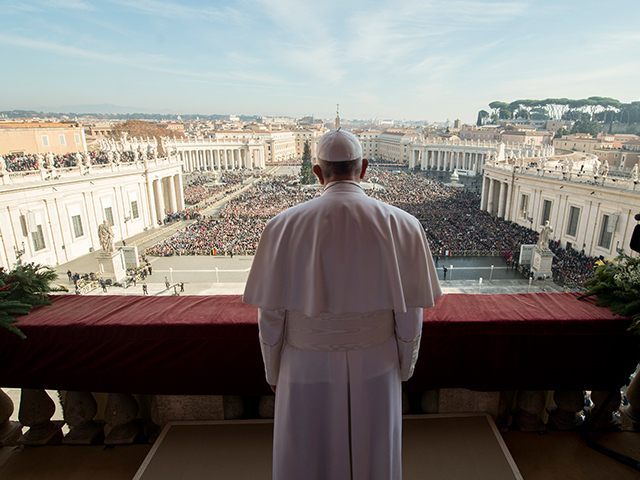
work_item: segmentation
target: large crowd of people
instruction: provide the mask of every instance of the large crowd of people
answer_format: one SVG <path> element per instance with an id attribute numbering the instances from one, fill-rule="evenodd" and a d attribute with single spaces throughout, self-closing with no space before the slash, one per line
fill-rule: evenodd
<path id="1" fill-rule="evenodd" d="M 165 240 L 146 250 L 147 255 L 165 256 L 178 255 L 212 255 L 251 254 L 255 253 L 260 236 L 268 220 L 281 211 L 311 198 L 317 193 L 313 190 L 305 191 L 294 185 L 291 177 L 280 177 L 260 182 L 228 202 L 217 216 L 204 216 Z"/>
<path id="2" fill-rule="evenodd" d="M 210 175 L 196 174 L 190 175 L 186 180 L 184 190 L 185 203 L 188 205 L 195 205 L 208 200 L 217 200 L 227 195 L 237 188 L 242 182 L 243 178 L 242 174 L 231 172 L 226 172 L 219 178 L 214 178 Z"/>
<path id="3" fill-rule="evenodd" d="M 517 265 L 521 244 L 536 244 L 538 233 L 523 226 L 494 217 L 479 208 L 480 198 L 477 194 L 446 186 L 419 173 L 392 172 L 373 167 L 369 172 L 368 179 L 384 188 L 367 191 L 369 195 L 405 210 L 418 218 L 424 228 L 435 256 L 503 256 L 510 265 Z M 147 250 L 147 254 L 164 256 L 179 255 L 254 254 L 266 222 L 281 211 L 320 194 L 320 189 L 306 188 L 297 184 L 295 177 L 271 177 L 263 179 L 250 189 L 227 203 L 216 217 L 204 216 L 166 240 Z M 573 250 L 566 250 L 552 240 L 550 247 L 556 256 L 553 267 L 554 279 L 559 283 L 572 287 L 582 285 L 593 272 L 595 259 Z"/>
<path id="4" fill-rule="evenodd" d="M 41 168 L 44 161 L 44 155 L 28 154 L 21 154 L 9 154 L 3 156 L 7 171 L 12 172 L 28 171 L 37 170 Z M 77 160 L 74 152 L 61 155 L 58 154 L 53 156 L 53 166 L 56 168 L 72 167 L 77 166 Z"/>

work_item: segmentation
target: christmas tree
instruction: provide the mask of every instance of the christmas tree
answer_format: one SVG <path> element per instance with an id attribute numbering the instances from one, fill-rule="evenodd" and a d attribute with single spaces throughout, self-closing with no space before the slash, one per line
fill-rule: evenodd
<path id="1" fill-rule="evenodd" d="M 311 155 L 310 146 L 308 141 L 305 141 L 302 159 L 302 163 L 300 177 L 300 182 L 307 185 L 315 183 L 315 177 L 312 170 Z"/>

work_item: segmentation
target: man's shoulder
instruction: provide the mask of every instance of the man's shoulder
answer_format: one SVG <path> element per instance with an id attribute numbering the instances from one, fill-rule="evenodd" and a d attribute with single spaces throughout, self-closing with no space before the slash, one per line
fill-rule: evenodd
<path id="1" fill-rule="evenodd" d="M 307 201 L 290 207 L 271 218 L 267 223 L 267 225 L 272 226 L 295 218 L 306 213 L 309 209 L 313 209 L 318 206 L 318 201 L 322 197 L 318 197 Z"/>
<path id="2" fill-rule="evenodd" d="M 420 224 L 419 220 L 411 214 L 400 208 L 395 206 L 376 199 L 371 198 L 372 201 L 376 203 L 381 210 L 385 212 L 389 217 L 393 217 L 397 220 L 410 223 Z"/>

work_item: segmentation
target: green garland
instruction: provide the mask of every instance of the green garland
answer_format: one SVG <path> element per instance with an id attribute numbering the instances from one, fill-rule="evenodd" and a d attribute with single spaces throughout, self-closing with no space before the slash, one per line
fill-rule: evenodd
<path id="1" fill-rule="evenodd" d="M 66 287 L 50 285 L 58 278 L 56 273 L 51 267 L 30 263 L 16 266 L 12 271 L 7 271 L 0 266 L 0 327 L 10 331 L 24 339 L 26 335 L 15 326 L 16 317 L 27 314 L 37 306 L 50 304 L 48 293 L 56 291 L 67 291 Z"/>
<path id="2" fill-rule="evenodd" d="M 582 297 L 597 296 L 597 305 L 609 307 L 614 313 L 632 318 L 633 322 L 630 328 L 634 333 L 640 333 L 640 257 L 634 258 L 621 252 L 614 261 L 605 263 L 597 267 L 593 276 L 584 284 L 588 292 Z"/>

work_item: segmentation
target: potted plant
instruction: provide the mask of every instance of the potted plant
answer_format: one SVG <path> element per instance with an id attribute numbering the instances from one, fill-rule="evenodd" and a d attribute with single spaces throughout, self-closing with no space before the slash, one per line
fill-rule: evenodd
<path id="1" fill-rule="evenodd" d="M 57 278 L 57 274 L 51 267 L 30 263 L 26 264 L 19 264 L 9 272 L 0 266 L 0 327 L 14 333 L 22 338 L 26 338 L 23 332 L 15 326 L 16 317 L 27 314 L 37 306 L 50 304 L 48 293 L 59 291 L 67 291 L 66 287 L 51 285 Z"/>

